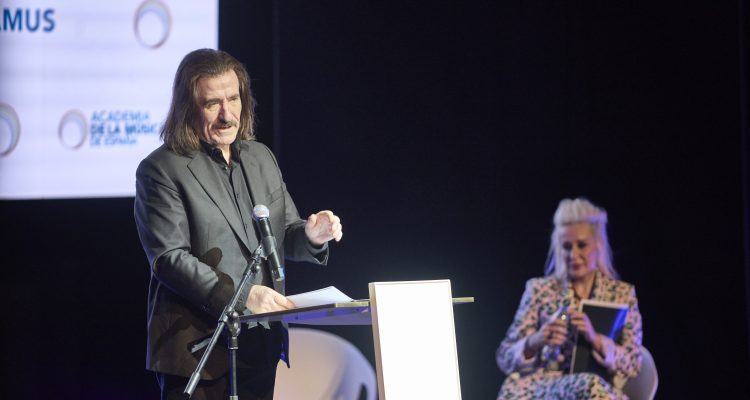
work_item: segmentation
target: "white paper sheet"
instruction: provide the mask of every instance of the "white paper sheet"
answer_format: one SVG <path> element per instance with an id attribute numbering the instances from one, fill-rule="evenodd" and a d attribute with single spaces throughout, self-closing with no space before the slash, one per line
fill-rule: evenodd
<path id="1" fill-rule="evenodd" d="M 287 296 L 290 300 L 296 304 L 297 308 L 308 307 L 327 304 L 349 302 L 354 300 L 333 286 L 330 286 L 325 288 L 299 294 Z"/>

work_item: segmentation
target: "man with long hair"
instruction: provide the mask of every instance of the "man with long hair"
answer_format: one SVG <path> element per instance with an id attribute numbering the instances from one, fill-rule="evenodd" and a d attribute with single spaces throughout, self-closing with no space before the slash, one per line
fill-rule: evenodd
<path id="1" fill-rule="evenodd" d="M 242 64 L 225 51 L 202 49 L 189 53 L 181 62 L 175 75 L 171 105 L 160 136 L 165 143 L 140 162 L 136 175 L 135 218 L 139 236 L 151 268 L 148 302 L 147 369 L 156 372 L 163 399 L 184 398 L 183 391 L 201 356 L 219 318 L 234 292 L 261 239 L 252 222 L 253 206 L 263 204 L 270 209 L 270 223 L 277 242 L 277 251 L 289 259 L 325 264 L 328 256 L 328 240 L 341 240 L 342 230 L 339 218 L 326 209 L 301 220 L 284 183 L 275 158 L 268 148 L 254 140 L 254 104 L 248 73 Z M 288 340 L 284 324 L 264 322 L 243 330 L 239 338 L 237 379 L 238 395 L 243 400 L 272 399 L 277 362 L 288 357 Z M 270 269 L 264 264 L 252 282 L 241 293 L 236 310 L 241 316 L 293 308 L 294 304 L 284 296 L 284 283 L 272 279 Z M 223 399 L 228 397 L 228 354 L 224 346 L 215 346 L 192 399 Z"/>

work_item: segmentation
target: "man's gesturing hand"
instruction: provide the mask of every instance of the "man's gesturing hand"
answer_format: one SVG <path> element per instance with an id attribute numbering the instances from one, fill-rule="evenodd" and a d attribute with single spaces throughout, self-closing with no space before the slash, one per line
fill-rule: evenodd
<path id="1" fill-rule="evenodd" d="M 309 216 L 305 228 L 305 233 L 310 242 L 317 246 L 319 246 L 333 239 L 337 241 L 341 240 L 343 233 L 340 219 L 330 211 L 326 210 Z"/>

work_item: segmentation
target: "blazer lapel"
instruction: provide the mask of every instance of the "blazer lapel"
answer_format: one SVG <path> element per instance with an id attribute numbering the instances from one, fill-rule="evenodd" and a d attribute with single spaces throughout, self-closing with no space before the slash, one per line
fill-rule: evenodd
<path id="1" fill-rule="evenodd" d="M 591 298 L 602 301 L 611 302 L 615 302 L 614 293 L 614 281 L 599 271 L 597 269 L 595 278 L 594 285 L 592 289 L 592 294 Z"/>
<path id="2" fill-rule="evenodd" d="M 247 147 L 243 147 L 240 154 L 241 164 L 253 205 L 263 204 L 266 199 L 268 192 L 263 190 L 265 186 L 261 184 L 267 182 L 262 175 L 260 165 L 254 157 L 250 157 Z M 279 282 L 272 280 L 274 290 L 282 294 L 285 294 L 285 286 L 284 282 Z M 284 264 L 284 254 L 280 253 L 280 258 Z M 252 185 L 254 181 L 256 185 Z M 276 236 L 275 231 L 273 236 Z"/>
<path id="3" fill-rule="evenodd" d="M 199 152 L 188 165 L 188 167 L 196 179 L 219 209 L 222 213 L 237 237 L 238 236 L 249 252 L 253 250 L 247 240 L 244 230 L 243 222 L 240 219 L 235 206 L 227 191 L 222 185 L 221 178 L 213 165 L 209 164 L 212 162 L 208 156 Z"/>
<path id="4" fill-rule="evenodd" d="M 258 201 L 263 201 L 263 199 L 258 197 L 259 193 L 257 193 L 258 189 L 251 183 L 255 182 L 258 183 L 263 181 L 260 171 L 259 165 L 255 159 L 255 158 L 248 156 L 248 152 L 244 147 L 240 153 L 241 163 L 241 167 L 243 170 L 246 183 L 252 202 L 253 206 L 260 204 Z"/>

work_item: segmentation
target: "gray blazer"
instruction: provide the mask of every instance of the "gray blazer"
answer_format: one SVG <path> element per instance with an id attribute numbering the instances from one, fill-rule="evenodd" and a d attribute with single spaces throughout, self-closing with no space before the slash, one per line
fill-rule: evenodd
<path id="1" fill-rule="evenodd" d="M 140 239 L 151 268 L 148 302 L 147 369 L 174 375 L 191 376 L 203 352 L 192 353 L 192 347 L 212 334 L 221 313 L 231 297 L 259 241 L 255 235 L 246 235 L 243 224 L 253 224 L 251 220 L 242 221 L 209 155 L 203 152 L 195 152 L 187 156 L 178 155 L 163 145 L 141 161 L 136 173 L 135 219 Z M 253 141 L 240 141 L 239 146 L 241 164 L 254 204 L 264 204 L 269 208 L 271 225 L 278 244 L 278 250 L 289 259 L 326 264 L 328 251 L 313 248 L 304 234 L 304 223 L 286 189 L 276 160 L 267 146 Z M 220 377 L 228 368 L 227 354 L 217 345 L 204 369 L 203 378 L 214 379 Z M 249 314 L 244 305 L 249 288 L 245 289 L 238 306 L 239 313 Z M 288 354 L 286 327 L 282 327 L 284 340 L 279 351 Z M 284 295 L 284 286 L 274 283 L 274 289 Z"/>

